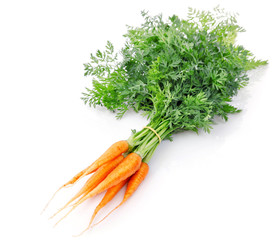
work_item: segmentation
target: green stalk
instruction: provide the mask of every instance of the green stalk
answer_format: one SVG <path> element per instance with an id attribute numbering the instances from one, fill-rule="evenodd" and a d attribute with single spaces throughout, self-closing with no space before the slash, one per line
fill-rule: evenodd
<path id="1" fill-rule="evenodd" d="M 153 131 L 149 129 L 144 128 L 138 132 L 133 134 L 128 140 L 131 147 L 131 151 L 132 151 L 138 154 L 142 157 L 143 161 L 148 162 L 151 158 L 154 153 L 155 150 L 160 143 L 160 141 L 158 137 Z M 152 123 L 152 122 L 147 125 L 152 128 L 159 135 L 162 141 L 170 132 L 171 132 L 169 128 L 169 122 L 165 120 L 164 120 L 160 122 L 159 121 Z"/>
<path id="2" fill-rule="evenodd" d="M 152 148 L 143 159 L 142 161 L 146 163 L 150 163 L 149 162 L 153 155 L 157 147 L 157 146 L 153 148 Z"/>

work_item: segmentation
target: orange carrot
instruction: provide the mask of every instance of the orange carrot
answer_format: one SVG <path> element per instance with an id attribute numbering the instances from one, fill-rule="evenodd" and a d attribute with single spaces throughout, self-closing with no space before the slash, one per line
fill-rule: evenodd
<path id="1" fill-rule="evenodd" d="M 110 172 L 125 158 L 121 155 L 119 156 L 113 160 L 101 166 L 87 181 L 84 185 L 75 196 L 71 198 L 68 202 L 51 217 L 52 218 L 56 215 L 61 211 L 66 208 L 69 204 L 82 195 L 82 194 L 90 192 L 93 189 L 101 182 L 105 179 Z"/>
<path id="2" fill-rule="evenodd" d="M 125 179 L 118 184 L 108 189 L 103 198 L 99 204 L 95 209 L 93 213 L 92 217 L 87 228 L 81 233 L 78 236 L 82 235 L 85 232 L 90 228 L 93 221 L 98 212 L 108 203 L 113 199 L 115 195 L 119 192 L 128 181 L 128 179 Z"/>
<path id="3" fill-rule="evenodd" d="M 119 141 L 110 146 L 98 159 L 89 166 L 85 172 L 79 179 L 85 176 L 94 170 L 98 168 L 109 161 L 113 160 L 115 158 L 123 153 L 127 152 L 129 148 L 129 145 L 127 141 L 126 140 L 122 140 L 120 141 Z"/>
<path id="4" fill-rule="evenodd" d="M 57 224 L 63 219 L 79 205 L 86 200 L 104 191 L 126 179 L 132 175 L 140 168 L 141 164 L 141 156 L 135 153 L 130 153 L 106 178 L 105 178 L 97 187 L 96 187 L 86 195 L 84 196 L 75 203 L 70 211 L 62 218 L 55 224 Z"/>
<path id="5" fill-rule="evenodd" d="M 149 167 L 147 163 L 142 162 L 140 169 L 132 176 L 128 182 L 127 188 L 123 199 L 121 203 L 111 211 L 101 220 L 97 223 L 95 225 L 99 224 L 101 222 L 106 218 L 115 210 L 120 207 L 123 203 L 127 201 L 137 189 L 141 183 L 145 178 L 148 173 L 149 169 Z"/>

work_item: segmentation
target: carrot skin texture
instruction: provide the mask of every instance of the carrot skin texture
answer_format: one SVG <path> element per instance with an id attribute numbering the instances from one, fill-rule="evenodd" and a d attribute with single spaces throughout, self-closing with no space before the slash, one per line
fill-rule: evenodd
<path id="1" fill-rule="evenodd" d="M 124 198 L 122 202 L 123 204 L 129 197 L 133 196 L 132 195 L 137 189 L 141 183 L 145 178 L 149 171 L 149 166 L 147 163 L 143 162 L 142 161 L 141 166 L 137 172 L 131 177 L 128 183 L 128 185 L 125 193 Z"/>
<path id="2" fill-rule="evenodd" d="M 99 158 L 88 167 L 86 171 L 80 178 L 81 178 L 93 171 L 94 169 L 98 169 L 100 167 L 104 164 L 114 159 L 123 153 L 127 152 L 129 148 L 129 145 L 127 141 L 125 140 L 121 140 L 111 145 Z"/>
<path id="3" fill-rule="evenodd" d="M 130 153 L 110 174 L 95 188 L 90 192 L 87 195 L 80 203 L 84 201 L 88 198 L 92 197 L 104 191 L 113 186 L 126 179 L 132 175 L 140 168 L 141 164 L 141 158 L 138 154 L 134 153 Z"/>
<path id="4" fill-rule="evenodd" d="M 85 184 L 79 192 L 79 196 L 86 191 L 88 191 L 88 192 L 94 189 L 99 183 L 103 181 L 112 170 L 116 168 L 116 166 L 120 164 L 124 159 L 124 155 L 120 155 L 113 160 L 107 163 L 106 163 L 99 168 L 98 169 L 92 176 L 93 177 L 89 178 Z"/>

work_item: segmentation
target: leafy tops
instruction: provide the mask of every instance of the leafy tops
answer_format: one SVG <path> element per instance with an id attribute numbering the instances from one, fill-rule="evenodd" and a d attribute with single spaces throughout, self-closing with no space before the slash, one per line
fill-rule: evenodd
<path id="1" fill-rule="evenodd" d="M 121 118 L 128 109 L 133 109 L 137 112 L 142 111 L 149 119 L 151 124 L 158 126 L 163 122 L 167 133 L 163 137 L 169 137 L 174 131 L 189 130 L 197 131 L 199 127 L 209 132 L 215 114 L 227 120 L 227 114 L 238 112 L 238 109 L 230 105 L 231 99 L 237 93 L 239 89 L 245 86 L 249 79 L 246 71 L 268 63 L 265 61 L 255 60 L 252 53 L 240 45 L 235 45 L 236 34 L 245 30 L 236 23 L 236 17 L 216 7 L 213 11 L 197 11 L 190 8 L 187 19 L 181 19 L 175 15 L 164 21 L 161 15 L 150 17 L 147 12 L 141 12 L 145 22 L 139 27 L 129 27 L 125 36 L 126 42 L 120 53 L 121 61 L 115 52 L 112 44 L 108 41 L 104 53 L 98 50 L 95 55 L 91 54 L 90 63 L 85 64 L 85 75 L 92 75 L 93 88 L 87 90 L 82 99 L 92 106 L 100 105 L 117 113 L 117 117 Z"/>

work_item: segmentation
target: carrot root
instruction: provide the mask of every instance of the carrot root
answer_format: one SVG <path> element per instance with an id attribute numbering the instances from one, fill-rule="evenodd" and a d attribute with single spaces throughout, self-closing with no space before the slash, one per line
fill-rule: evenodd
<path id="1" fill-rule="evenodd" d="M 73 237 L 80 237 L 82 235 L 91 228 L 92 228 L 92 226 L 88 226 L 87 228 L 80 233 L 76 235 L 73 235 Z"/>
<path id="2" fill-rule="evenodd" d="M 94 226 L 91 227 L 94 227 L 103 221 L 113 212 L 121 206 L 124 202 L 123 200 L 122 202 L 113 209 L 104 217 L 98 222 L 92 225 Z"/>
<path id="3" fill-rule="evenodd" d="M 54 198 L 59 191 L 64 188 L 68 188 L 74 185 L 81 177 L 86 171 L 89 167 L 86 168 L 78 173 L 71 179 L 60 187 L 52 196 L 46 204 L 42 211 L 41 212 L 42 215 L 43 213 L 47 208 Z M 92 173 L 96 171 L 96 169 L 92 171 L 85 175 L 85 176 Z"/>
<path id="4" fill-rule="evenodd" d="M 124 180 L 118 184 L 108 189 L 103 198 L 95 209 L 92 216 L 90 221 L 86 229 L 79 234 L 75 236 L 79 236 L 86 232 L 89 228 L 90 229 L 95 217 L 100 210 L 115 197 L 115 196 L 123 187 L 126 183 L 127 183 L 128 179 L 126 179 Z"/>
<path id="5" fill-rule="evenodd" d="M 64 219 L 77 207 L 72 207 L 67 213 L 54 224 L 54 228 L 55 227 Z"/>
<path id="6" fill-rule="evenodd" d="M 62 189 L 63 189 L 63 186 L 61 187 L 56 191 L 55 192 L 46 204 L 44 208 L 43 209 L 40 214 L 42 215 L 48 207 L 49 205 L 52 201 L 58 192 Z"/>

